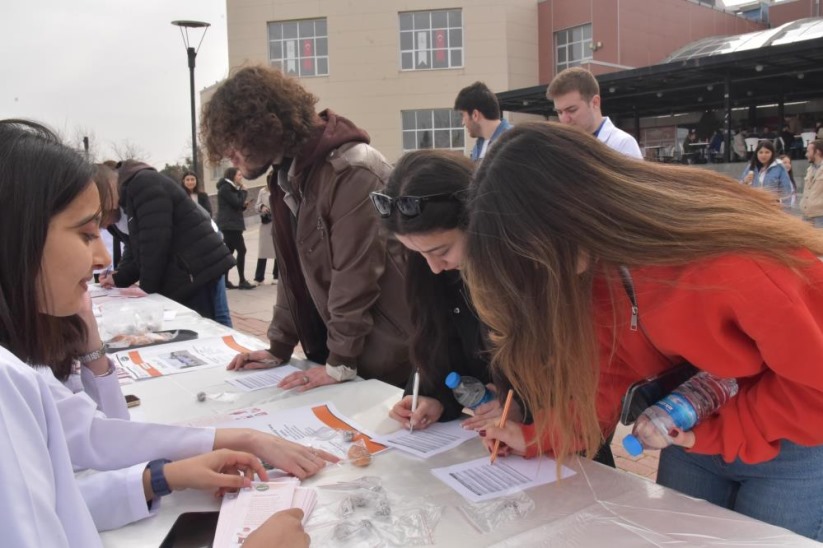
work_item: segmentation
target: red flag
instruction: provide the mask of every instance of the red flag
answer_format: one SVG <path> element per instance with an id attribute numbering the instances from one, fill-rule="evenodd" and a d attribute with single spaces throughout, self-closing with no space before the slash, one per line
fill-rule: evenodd
<path id="1" fill-rule="evenodd" d="M 434 53 L 436 61 L 442 63 L 446 62 L 446 41 L 445 30 L 435 30 L 435 42 L 434 46 L 436 49 Z"/>
<path id="2" fill-rule="evenodd" d="M 313 72 L 314 68 L 313 61 L 313 44 L 311 39 L 304 39 L 302 46 L 302 67 L 304 71 L 309 72 Z"/>

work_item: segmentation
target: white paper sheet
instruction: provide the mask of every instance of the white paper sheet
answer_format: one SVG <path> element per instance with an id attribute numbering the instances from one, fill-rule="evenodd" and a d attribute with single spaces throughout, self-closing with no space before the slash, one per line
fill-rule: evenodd
<path id="1" fill-rule="evenodd" d="M 243 489 L 236 493 L 225 495 L 222 502 L 214 542 L 214 548 L 233 548 L 241 546 L 248 535 L 261 525 L 274 513 L 291 508 L 301 508 L 304 512 L 304 523 L 317 503 L 317 494 L 316 490 L 299 486 L 299 480 L 286 480 L 273 482 L 254 482 L 251 487 Z"/>
<path id="2" fill-rule="evenodd" d="M 257 339 L 235 334 L 219 337 L 211 337 L 141 348 L 136 350 L 117 352 L 111 356 L 116 365 L 122 368 L 132 378 L 138 380 L 220 366 L 225 367 L 237 353 L 263 349 L 267 346 Z"/>
<path id="3" fill-rule="evenodd" d="M 279 410 L 275 412 L 237 418 L 224 423 L 212 424 L 217 427 L 250 428 L 273 434 L 288 440 L 326 451 L 342 459 L 346 459 L 349 448 L 353 442 L 362 439 L 371 455 L 387 450 L 386 446 L 372 441 L 373 434 L 362 429 L 340 413 L 329 401 L 321 404 L 290 409 Z M 353 432 L 351 437 L 346 435 Z"/>
<path id="4" fill-rule="evenodd" d="M 287 376 L 292 373 L 301 371 L 299 369 L 291 365 L 286 364 L 281 366 L 255 373 L 240 373 L 235 377 L 226 380 L 227 383 L 245 392 L 256 391 L 264 388 L 275 387 Z"/>
<path id="5" fill-rule="evenodd" d="M 489 456 L 456 465 L 430 470 L 434 475 L 471 502 L 481 502 L 557 481 L 555 460 L 547 457 L 542 457 L 528 460 L 518 456 L 510 456 L 497 459 L 493 465 L 489 463 Z M 574 471 L 564 466 L 561 471 L 562 477 L 566 478 L 575 475 Z"/>
<path id="6" fill-rule="evenodd" d="M 476 432 L 462 428 L 458 419 L 450 422 L 433 424 L 424 429 L 411 432 L 405 429 L 401 429 L 393 433 L 375 438 L 377 442 L 423 458 L 427 458 L 449 450 L 469 440 L 478 437 Z"/>

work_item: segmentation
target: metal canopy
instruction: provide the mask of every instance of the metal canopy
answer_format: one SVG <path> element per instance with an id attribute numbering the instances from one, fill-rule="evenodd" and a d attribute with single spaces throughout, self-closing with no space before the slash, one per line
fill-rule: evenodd
<path id="1" fill-rule="evenodd" d="M 823 96 L 823 35 L 819 32 L 798 32 L 798 26 L 787 29 L 783 27 L 805 23 L 807 28 L 823 29 L 823 19 L 808 19 L 790 23 L 780 28 L 790 32 L 762 31 L 772 33 L 768 45 L 724 53 L 717 49 L 701 56 L 689 55 L 688 46 L 671 55 L 680 59 L 646 67 L 596 76 L 600 86 L 604 114 L 614 117 L 646 117 L 724 108 L 724 88 L 728 81 L 731 107 L 742 107 L 814 99 Z M 554 113 L 552 102 L 546 98 L 546 84 L 497 94 L 502 110 L 538 114 L 548 117 Z M 796 36 L 799 41 L 790 41 L 790 36 Z"/>

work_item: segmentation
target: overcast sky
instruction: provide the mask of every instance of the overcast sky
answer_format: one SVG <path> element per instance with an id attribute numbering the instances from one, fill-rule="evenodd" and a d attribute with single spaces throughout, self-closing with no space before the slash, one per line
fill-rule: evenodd
<path id="1" fill-rule="evenodd" d="M 225 0 L 0 0 L 0 118 L 23 117 L 45 122 L 72 140 L 79 128 L 88 128 L 94 135 L 102 160 L 111 155 L 111 144 L 129 141 L 147 153 L 147 160 L 159 168 L 190 155 L 190 102 L 187 57 L 179 29 L 169 23 L 178 19 L 201 20 L 211 23 L 197 57 L 195 83 L 199 115 L 199 90 L 225 77 L 228 66 L 225 11 Z"/>
<path id="2" fill-rule="evenodd" d="M 190 110 L 187 60 L 180 32 L 169 22 L 179 19 L 203 20 L 211 23 L 197 58 L 196 87 L 199 114 L 199 90 L 224 78 L 227 71 L 227 52 L 225 0 L 0 0 L 0 53 L 2 76 L 0 87 L 0 118 L 25 117 L 47 123 L 73 141 L 82 128 L 92 133 L 100 160 L 112 156 L 111 145 L 129 142 L 147 154 L 147 160 L 159 168 L 166 163 L 175 163 L 190 154 Z M 746 0 L 726 0 L 728 6 Z"/>

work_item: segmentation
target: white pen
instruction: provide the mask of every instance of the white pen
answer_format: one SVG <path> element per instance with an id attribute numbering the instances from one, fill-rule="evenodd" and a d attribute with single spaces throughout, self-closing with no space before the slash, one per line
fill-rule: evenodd
<path id="1" fill-rule="evenodd" d="M 416 411 L 418 403 L 419 387 L 420 378 L 419 377 L 419 372 L 420 371 L 416 370 L 414 375 L 413 384 L 412 401 L 411 412 L 412 416 L 410 419 L 410 432 L 413 432 L 413 424 L 412 422 L 413 416 Z"/>

